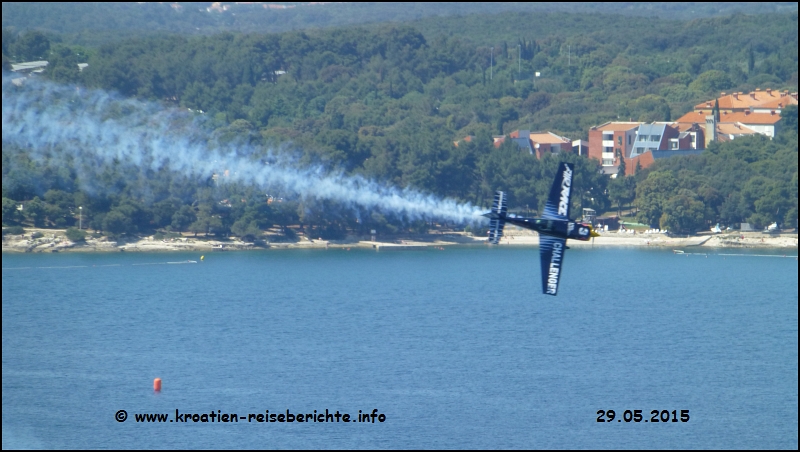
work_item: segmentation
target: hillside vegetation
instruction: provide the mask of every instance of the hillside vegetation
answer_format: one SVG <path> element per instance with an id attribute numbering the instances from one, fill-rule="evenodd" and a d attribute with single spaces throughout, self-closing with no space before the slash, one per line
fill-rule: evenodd
<path id="1" fill-rule="evenodd" d="M 630 18 L 641 16 L 683 20 L 736 14 L 756 14 L 797 12 L 797 2 L 673 2 L 667 3 L 609 2 L 477 2 L 445 3 L 437 2 L 321 3 L 280 2 L 285 8 L 269 8 L 263 3 L 206 2 L 202 3 L 133 2 L 77 3 L 2 2 L 2 27 L 21 32 L 34 30 L 65 35 L 65 40 L 84 45 L 97 45 L 150 33 L 178 33 L 184 35 L 206 35 L 223 32 L 243 32 L 270 33 L 339 26 L 363 25 L 368 23 L 403 22 L 431 18 L 434 22 L 444 17 L 497 14 L 506 12 L 519 14 L 563 12 L 576 14 L 612 14 Z"/>
<path id="2" fill-rule="evenodd" d="M 125 40 L 94 48 L 77 46 L 34 31 L 19 35 L 4 30 L 3 62 L 46 58 L 50 63 L 44 76 L 60 83 L 75 83 L 196 111 L 208 117 L 209 139 L 227 141 L 245 137 L 249 145 L 267 152 L 288 142 L 300 161 L 486 206 L 494 190 L 507 189 L 514 209 L 537 210 L 543 204 L 558 156 L 538 160 L 510 144 L 495 148 L 490 137 L 519 129 L 548 130 L 573 139 L 586 138 L 589 127 L 610 120 L 671 120 L 722 91 L 764 88 L 797 90 L 797 12 L 784 14 L 744 15 L 684 21 L 622 16 L 512 13 L 421 20 L 410 25 L 383 25 L 274 34 L 221 34 L 210 36 L 155 36 Z M 425 228 L 382 216 L 359 222 L 332 207 L 283 204 L 279 215 L 249 188 L 181 186 L 179 176 L 164 174 L 170 188 L 144 199 L 141 179 L 110 193 L 84 191 L 85 182 L 67 168 L 58 168 L 63 174 L 55 179 L 41 162 L 30 162 L 24 149 L 12 150 L 3 144 L 3 220 L 73 225 L 75 204 L 92 205 L 85 213 L 94 228 L 120 233 L 170 227 L 206 231 L 242 233 L 234 224 L 246 217 L 250 230 L 301 220 L 333 235 L 360 228 Z M 611 181 L 599 174 L 599 162 L 564 156 L 579 165 L 576 207 L 590 207 L 604 211 L 619 203 L 640 205 L 640 220 L 681 231 L 701 230 L 710 222 L 732 223 L 749 220 L 759 226 L 772 221 L 796 222 L 797 127 L 794 109 L 794 127 L 773 142 L 757 138 L 712 147 L 707 154 L 691 160 L 671 159 L 633 177 Z M 43 209 L 60 204 L 62 211 L 30 218 L 11 212 L 10 205 L 39 196 Z M 236 195 L 256 210 L 219 212 L 218 201 Z M 129 219 L 127 227 L 110 227 L 109 216 Z M 476 137 L 455 147 L 453 142 L 469 135 Z M 79 73 L 78 62 L 89 62 L 88 68 Z"/>

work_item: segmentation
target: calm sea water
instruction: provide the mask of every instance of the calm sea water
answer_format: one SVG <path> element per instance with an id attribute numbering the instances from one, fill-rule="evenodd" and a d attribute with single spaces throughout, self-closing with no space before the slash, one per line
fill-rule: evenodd
<path id="1" fill-rule="evenodd" d="M 200 264 L 162 264 L 168 261 L 199 260 L 199 254 L 102 254 L 2 255 L 2 447 L 7 448 L 774 448 L 798 449 L 798 271 L 796 259 L 758 256 L 680 256 L 668 251 L 602 248 L 569 250 L 559 297 L 541 295 L 537 248 L 464 248 L 422 251 L 387 252 L 331 250 L 212 253 Z M 217 413 L 311 412 L 370 413 L 376 408 L 386 417 L 384 423 L 136 423 L 136 413 Z M 627 410 L 643 409 L 643 419 L 651 420 L 651 410 L 690 410 L 687 423 L 617 422 Z M 600 409 L 616 411 L 615 422 L 597 423 Z M 156 376 L 164 382 L 160 394 L 151 389 Z M 118 409 L 129 413 L 126 423 L 114 419 Z"/>

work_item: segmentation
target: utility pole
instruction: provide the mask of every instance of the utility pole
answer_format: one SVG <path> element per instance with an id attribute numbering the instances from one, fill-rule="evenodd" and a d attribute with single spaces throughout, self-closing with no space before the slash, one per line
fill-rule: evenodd
<path id="1" fill-rule="evenodd" d="M 521 75 L 521 46 L 522 45 L 518 44 L 518 79 Z"/>
<path id="2" fill-rule="evenodd" d="M 83 229 L 82 228 L 82 206 L 80 206 L 79 209 L 79 230 Z"/>

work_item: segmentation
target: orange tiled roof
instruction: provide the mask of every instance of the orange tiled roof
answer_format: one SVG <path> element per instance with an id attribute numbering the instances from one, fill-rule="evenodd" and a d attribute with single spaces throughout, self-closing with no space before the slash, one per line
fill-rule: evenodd
<path id="1" fill-rule="evenodd" d="M 720 116 L 720 123 L 729 123 L 740 122 L 744 124 L 774 124 L 780 121 L 782 117 L 778 114 L 762 113 L 753 113 L 738 112 L 725 114 Z"/>
<path id="2" fill-rule="evenodd" d="M 749 94 L 743 93 L 745 94 L 731 94 L 718 98 L 719 102 L 719 107 L 721 110 L 728 109 L 744 109 L 768 100 L 770 100 L 762 96 L 758 96 L 755 98 L 751 98 Z M 714 99 L 693 106 L 695 110 L 704 109 L 710 109 L 714 107 L 716 100 Z"/>
<path id="3" fill-rule="evenodd" d="M 741 124 L 729 123 L 717 124 L 717 131 L 721 133 L 732 135 L 749 134 L 754 134 L 759 133 L 754 130 L 746 126 Z"/>
<path id="4" fill-rule="evenodd" d="M 695 126 L 693 125 L 697 123 L 699 127 L 700 124 L 696 122 L 678 122 L 671 124 L 672 125 L 670 126 L 676 129 L 680 132 L 684 132 L 689 131 Z"/>
<path id="5" fill-rule="evenodd" d="M 755 108 L 770 109 L 780 109 L 785 107 L 789 105 L 798 105 L 798 101 L 793 97 L 788 95 L 786 96 L 773 98 L 773 99 L 753 107 Z"/>
<path id="6" fill-rule="evenodd" d="M 692 123 L 705 124 L 705 117 L 712 114 L 710 110 L 704 111 L 692 111 L 688 112 L 674 122 L 678 123 Z"/>
<path id="7" fill-rule="evenodd" d="M 630 130 L 639 126 L 644 123 L 638 122 L 609 122 L 593 128 L 593 129 L 605 131 L 626 131 Z"/>
<path id="8" fill-rule="evenodd" d="M 746 124 L 774 124 L 781 120 L 780 114 L 760 113 L 747 113 L 743 112 L 727 113 L 723 112 L 720 116 L 718 123 L 733 123 L 740 122 Z M 710 110 L 699 112 L 688 112 L 677 120 L 676 123 L 692 123 L 705 124 L 705 117 L 712 114 Z"/>
<path id="9" fill-rule="evenodd" d="M 467 142 L 471 142 L 474 137 L 475 136 L 469 135 L 467 135 L 467 136 L 460 140 L 458 140 L 454 141 L 454 144 L 457 148 L 461 141 Z"/>
<path id="10" fill-rule="evenodd" d="M 539 133 L 530 133 L 530 140 L 537 143 L 548 144 L 560 144 L 567 143 L 571 144 L 570 140 L 564 137 L 561 137 L 551 132 L 543 132 Z"/>
<path id="11" fill-rule="evenodd" d="M 720 96 L 719 98 L 711 100 L 695 105 L 694 109 L 696 110 L 713 108 L 716 100 L 718 99 L 720 110 L 729 109 L 745 109 L 771 100 L 780 96 L 780 92 L 776 91 L 759 91 L 761 90 L 748 93 L 744 93 L 738 92 Z"/>
<path id="12" fill-rule="evenodd" d="M 758 89 L 749 93 L 737 92 L 728 94 L 722 93 L 722 95 L 716 99 L 712 99 L 698 104 L 694 106 L 694 110 L 712 109 L 718 99 L 720 110 L 744 110 L 753 107 L 759 107 L 764 104 L 768 103 L 772 104 L 777 99 L 785 99 L 790 98 L 797 102 L 788 92 L 781 92 L 777 90 L 762 90 Z M 787 105 L 788 100 L 783 102 L 783 105 Z M 780 102 L 779 100 L 775 105 Z"/>

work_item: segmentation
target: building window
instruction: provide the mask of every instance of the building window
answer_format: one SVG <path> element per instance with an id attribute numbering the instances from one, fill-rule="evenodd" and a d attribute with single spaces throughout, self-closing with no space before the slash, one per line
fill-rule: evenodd
<path id="1" fill-rule="evenodd" d="M 613 139 L 613 134 L 609 133 L 608 134 L 604 133 L 602 136 L 602 139 L 606 141 L 614 140 Z"/>
<path id="2" fill-rule="evenodd" d="M 647 141 L 647 135 L 638 135 L 638 141 L 642 142 Z"/>
<path id="3" fill-rule="evenodd" d="M 632 137 L 631 135 L 627 135 L 627 144 L 629 147 L 632 143 Z"/>
<path id="4" fill-rule="evenodd" d="M 623 140 L 622 136 L 618 136 L 618 145 L 622 146 L 620 145 L 622 145 L 622 140 Z"/>
<path id="5" fill-rule="evenodd" d="M 661 135 L 652 135 L 650 141 L 659 142 L 660 142 L 661 138 Z"/>
<path id="6" fill-rule="evenodd" d="M 603 159 L 603 166 L 613 166 L 614 162 L 614 159 Z"/>

